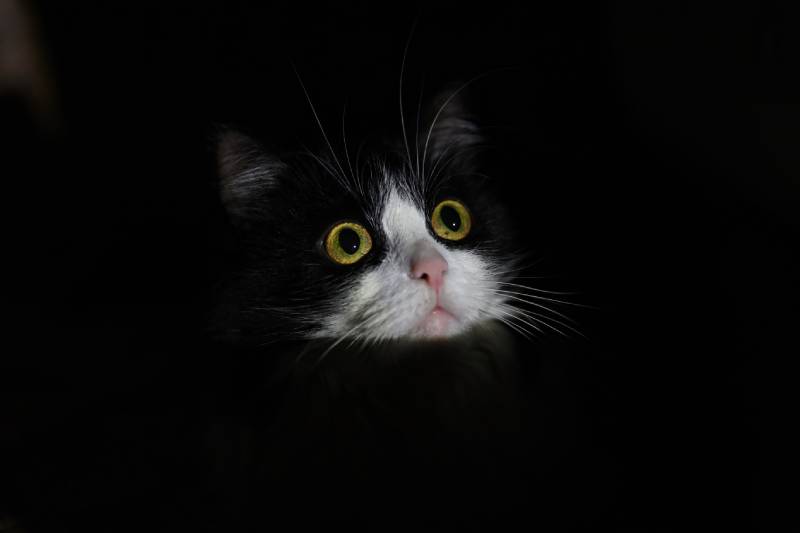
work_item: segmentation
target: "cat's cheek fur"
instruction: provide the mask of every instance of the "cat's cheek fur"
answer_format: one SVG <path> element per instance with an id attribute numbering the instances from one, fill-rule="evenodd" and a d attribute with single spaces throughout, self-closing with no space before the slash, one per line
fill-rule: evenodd
<path id="1" fill-rule="evenodd" d="M 496 309 L 502 302 L 497 296 L 495 283 L 491 274 L 493 268 L 475 252 L 459 250 L 447 250 L 445 257 L 451 266 L 446 275 L 440 298 L 443 306 L 455 314 L 465 329 L 481 321 L 497 316 Z"/>
<path id="2" fill-rule="evenodd" d="M 328 313 L 322 321 L 323 326 L 312 336 L 321 338 L 332 337 L 350 337 L 357 340 L 365 340 L 374 341 L 406 337 L 435 305 L 436 299 L 434 293 L 420 283 L 413 283 L 407 274 L 402 273 L 392 262 L 387 261 L 363 273 L 355 285 L 343 291 L 339 299 L 341 303 L 336 311 Z"/>

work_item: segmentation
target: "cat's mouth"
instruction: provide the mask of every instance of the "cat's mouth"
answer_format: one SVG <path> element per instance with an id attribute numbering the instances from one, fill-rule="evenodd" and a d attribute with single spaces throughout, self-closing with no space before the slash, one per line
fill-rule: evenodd
<path id="1" fill-rule="evenodd" d="M 420 322 L 415 329 L 418 335 L 422 337 L 430 337 L 432 338 L 448 336 L 456 332 L 458 328 L 458 321 L 456 317 L 441 305 L 437 304 Z"/>

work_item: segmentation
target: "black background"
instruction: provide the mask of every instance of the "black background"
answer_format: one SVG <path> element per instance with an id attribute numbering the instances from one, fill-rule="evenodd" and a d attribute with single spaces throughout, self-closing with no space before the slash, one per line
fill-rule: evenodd
<path id="1" fill-rule="evenodd" d="M 795 498 L 782 488 L 796 463 L 788 437 L 797 418 L 792 408 L 796 341 L 800 160 L 797 10 L 778 3 L 697 7 L 692 3 L 492 4 L 471 7 L 458 3 L 415 4 L 331 3 L 323 6 L 279 1 L 257 5 L 136 3 L 94 5 L 34 2 L 56 84 L 61 119 L 55 131 L 38 131 L 19 99 L 3 99 L 2 135 L 7 321 L 11 329 L 0 367 L 3 467 L 10 475 L 0 482 L 9 512 L 32 516 L 55 512 L 64 494 L 112 510 L 123 496 L 97 488 L 120 472 L 141 486 L 167 484 L 156 465 L 181 460 L 160 447 L 161 440 L 191 439 L 190 426 L 203 417 L 205 391 L 225 395 L 224 366 L 208 353 L 205 327 L 211 289 L 231 253 L 224 215 L 217 201 L 212 136 L 219 124 L 236 125 L 280 148 L 321 145 L 320 134 L 291 65 L 296 66 L 333 141 L 340 142 L 343 106 L 351 150 L 366 135 L 399 133 L 398 85 L 403 48 L 416 21 L 406 63 L 406 107 L 454 81 L 481 76 L 471 87 L 475 108 L 507 170 L 496 178 L 528 248 L 543 259 L 542 268 L 601 311 L 579 315 L 587 340 L 541 341 L 531 348 L 550 371 L 542 396 L 555 413 L 569 411 L 570 422 L 552 428 L 578 434 L 592 496 L 563 500 L 560 510 L 583 517 L 582 504 L 593 499 L 591 517 L 577 520 L 586 529 L 659 530 L 690 527 L 773 530 Z M 533 526 L 538 502 L 530 501 Z"/>

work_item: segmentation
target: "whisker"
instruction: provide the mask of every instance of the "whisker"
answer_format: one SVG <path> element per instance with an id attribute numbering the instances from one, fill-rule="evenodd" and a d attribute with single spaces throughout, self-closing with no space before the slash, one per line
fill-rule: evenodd
<path id="1" fill-rule="evenodd" d="M 575 295 L 579 293 L 573 292 L 566 292 L 552 291 L 531 287 L 526 285 L 509 282 L 499 282 L 503 285 L 518 287 L 537 292 L 560 295 Z M 522 279 L 521 277 L 517 279 Z"/>
<path id="2" fill-rule="evenodd" d="M 410 31 L 409 36 L 405 45 L 401 65 L 399 84 L 399 101 L 401 125 L 401 129 L 407 155 L 409 170 L 413 169 L 405 122 L 403 103 L 403 82 L 405 70 L 405 66 L 408 50 L 416 27 L 417 21 L 415 20 Z"/>
<path id="3" fill-rule="evenodd" d="M 512 313 L 502 313 L 509 318 L 497 318 L 502 322 L 521 334 L 528 340 L 531 340 L 537 337 L 535 333 L 536 332 L 543 334 L 542 330 L 536 326 L 518 318 L 517 316 Z M 525 328 L 527 328 L 534 328 L 531 330 Z"/>
<path id="4" fill-rule="evenodd" d="M 315 154 L 309 149 L 303 145 L 305 152 L 301 152 L 300 155 L 308 156 L 312 158 L 330 174 L 335 180 L 341 184 L 344 188 L 349 189 L 349 186 L 344 178 L 327 162 Z"/>
<path id="5" fill-rule="evenodd" d="M 363 197 L 364 193 L 361 182 L 357 177 L 350 160 L 348 147 L 346 133 L 345 123 L 346 107 L 346 103 L 343 107 L 342 116 L 342 139 L 345 155 L 346 162 L 350 171 L 350 175 L 355 183 Z"/>
<path id="6" fill-rule="evenodd" d="M 527 340 L 531 340 L 536 337 L 530 332 L 524 329 L 518 325 L 513 323 L 510 319 L 499 317 L 492 317 L 494 318 L 510 328 L 517 332 L 521 335 Z"/>
<path id="7" fill-rule="evenodd" d="M 341 176 L 346 184 L 347 179 L 344 170 L 336 154 L 334 149 L 325 132 L 324 128 L 316 110 L 312 102 L 309 94 L 296 67 L 293 64 L 292 66 L 306 98 L 323 137 L 332 156 L 341 173 Z"/>
<path id="8" fill-rule="evenodd" d="M 522 292 L 510 291 L 499 289 L 488 289 L 493 292 L 504 295 L 513 295 L 524 298 L 532 298 L 541 301 L 545 301 L 558 304 L 597 310 L 599 308 L 583 304 L 550 298 L 540 296 L 533 294 L 527 294 Z"/>
<path id="9" fill-rule="evenodd" d="M 563 332 L 562 332 L 546 321 L 552 322 L 570 330 L 584 338 L 587 338 L 584 334 L 574 327 L 567 323 L 561 321 L 550 316 L 535 312 L 530 310 L 517 307 L 516 309 L 521 313 L 530 318 L 538 317 L 538 322 L 546 325 L 557 331 L 563 335 Z M 553 310 L 542 306 L 537 306 L 553 313 Z M 566 318 L 574 323 L 576 322 L 566 317 Z M 559 313 L 555 313 L 561 315 Z"/>
<path id="10" fill-rule="evenodd" d="M 347 332 L 334 341 L 326 350 L 322 353 L 314 364 L 315 369 L 331 351 L 337 346 L 351 335 L 359 328 L 363 325 L 359 323 Z"/>
<path id="11" fill-rule="evenodd" d="M 531 320 L 536 323 L 549 328 L 565 337 L 569 337 L 564 332 L 559 329 L 548 322 L 530 314 L 526 313 L 522 310 L 518 308 L 515 308 L 516 314 L 514 315 L 517 320 L 520 320 L 534 327 L 532 323 L 527 320 Z"/>
<path id="12" fill-rule="evenodd" d="M 541 325 L 553 327 L 546 323 L 533 317 L 522 314 L 520 309 L 513 307 L 508 306 L 513 312 L 504 312 L 505 315 L 509 317 L 509 319 L 515 320 L 524 324 L 532 328 L 538 332 L 544 334 L 544 331 L 536 324 L 543 324 Z M 527 318 L 534 321 L 534 323 L 524 319 Z M 524 317 L 526 318 L 521 318 L 520 314 Z"/>
<path id="13" fill-rule="evenodd" d="M 362 150 L 366 143 L 367 139 L 365 138 L 359 144 L 356 154 L 355 158 L 356 170 L 356 178 L 359 183 L 363 183 L 361 177 L 361 166 L 359 163 Z"/>
<path id="14" fill-rule="evenodd" d="M 544 260 L 545 258 L 541 257 L 532 262 L 522 263 L 520 262 L 526 257 L 522 257 L 515 260 L 513 264 L 514 268 L 500 269 L 495 270 L 496 273 L 500 275 L 507 275 L 514 274 L 512 278 L 517 280 L 526 279 L 551 279 L 555 277 L 554 275 L 542 276 L 519 276 L 515 274 L 519 272 L 524 272 L 529 270 Z M 530 253 L 526 253 L 525 255 L 530 255 Z"/>
<path id="15" fill-rule="evenodd" d="M 465 151 L 484 149 L 484 145 L 478 145 L 463 147 L 459 147 L 459 149 L 452 153 L 447 153 L 453 148 L 458 147 L 457 141 L 452 141 L 437 158 L 431 171 L 430 183 L 436 186 L 441 186 L 449 180 L 458 175 L 445 175 L 443 174 L 451 163 L 459 156 L 463 156 Z"/>
<path id="16" fill-rule="evenodd" d="M 485 315 L 488 319 L 497 320 L 519 333 L 528 340 L 533 339 L 533 334 L 522 327 L 501 316 L 498 316 L 497 314 L 480 309 L 478 313 Z M 512 317 L 514 316 L 510 313 L 506 312 L 501 309 L 495 310 L 502 315 Z"/>
<path id="17" fill-rule="evenodd" d="M 420 174 L 419 138 L 420 122 L 421 113 L 424 90 L 424 83 L 422 83 L 420 89 L 420 93 L 418 98 L 416 122 L 415 138 L 416 168 L 416 179 L 422 181 L 422 190 L 425 191 L 426 187 L 425 183 L 426 179 L 424 174 Z"/>
<path id="18" fill-rule="evenodd" d="M 444 102 L 440 107 L 434 116 L 428 131 L 423 151 L 422 164 L 422 172 L 424 173 L 427 154 L 427 150 L 431 136 L 439 117 L 448 104 L 461 92 L 474 82 L 503 68 L 491 70 L 478 75 L 470 79 L 455 90 Z"/>
<path id="19" fill-rule="evenodd" d="M 570 322 L 577 324 L 575 320 L 561 313 L 541 304 L 522 298 L 508 294 L 504 294 L 505 297 L 520 301 L 547 311 L 552 313 Z"/>

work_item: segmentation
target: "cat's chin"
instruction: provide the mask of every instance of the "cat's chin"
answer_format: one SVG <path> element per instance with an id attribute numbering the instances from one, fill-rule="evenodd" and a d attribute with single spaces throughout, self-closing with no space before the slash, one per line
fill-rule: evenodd
<path id="1" fill-rule="evenodd" d="M 459 333 L 462 329 L 459 321 L 455 316 L 445 309 L 437 305 L 431 312 L 426 315 L 413 331 L 413 336 L 417 338 L 442 338 L 451 336 Z"/>

